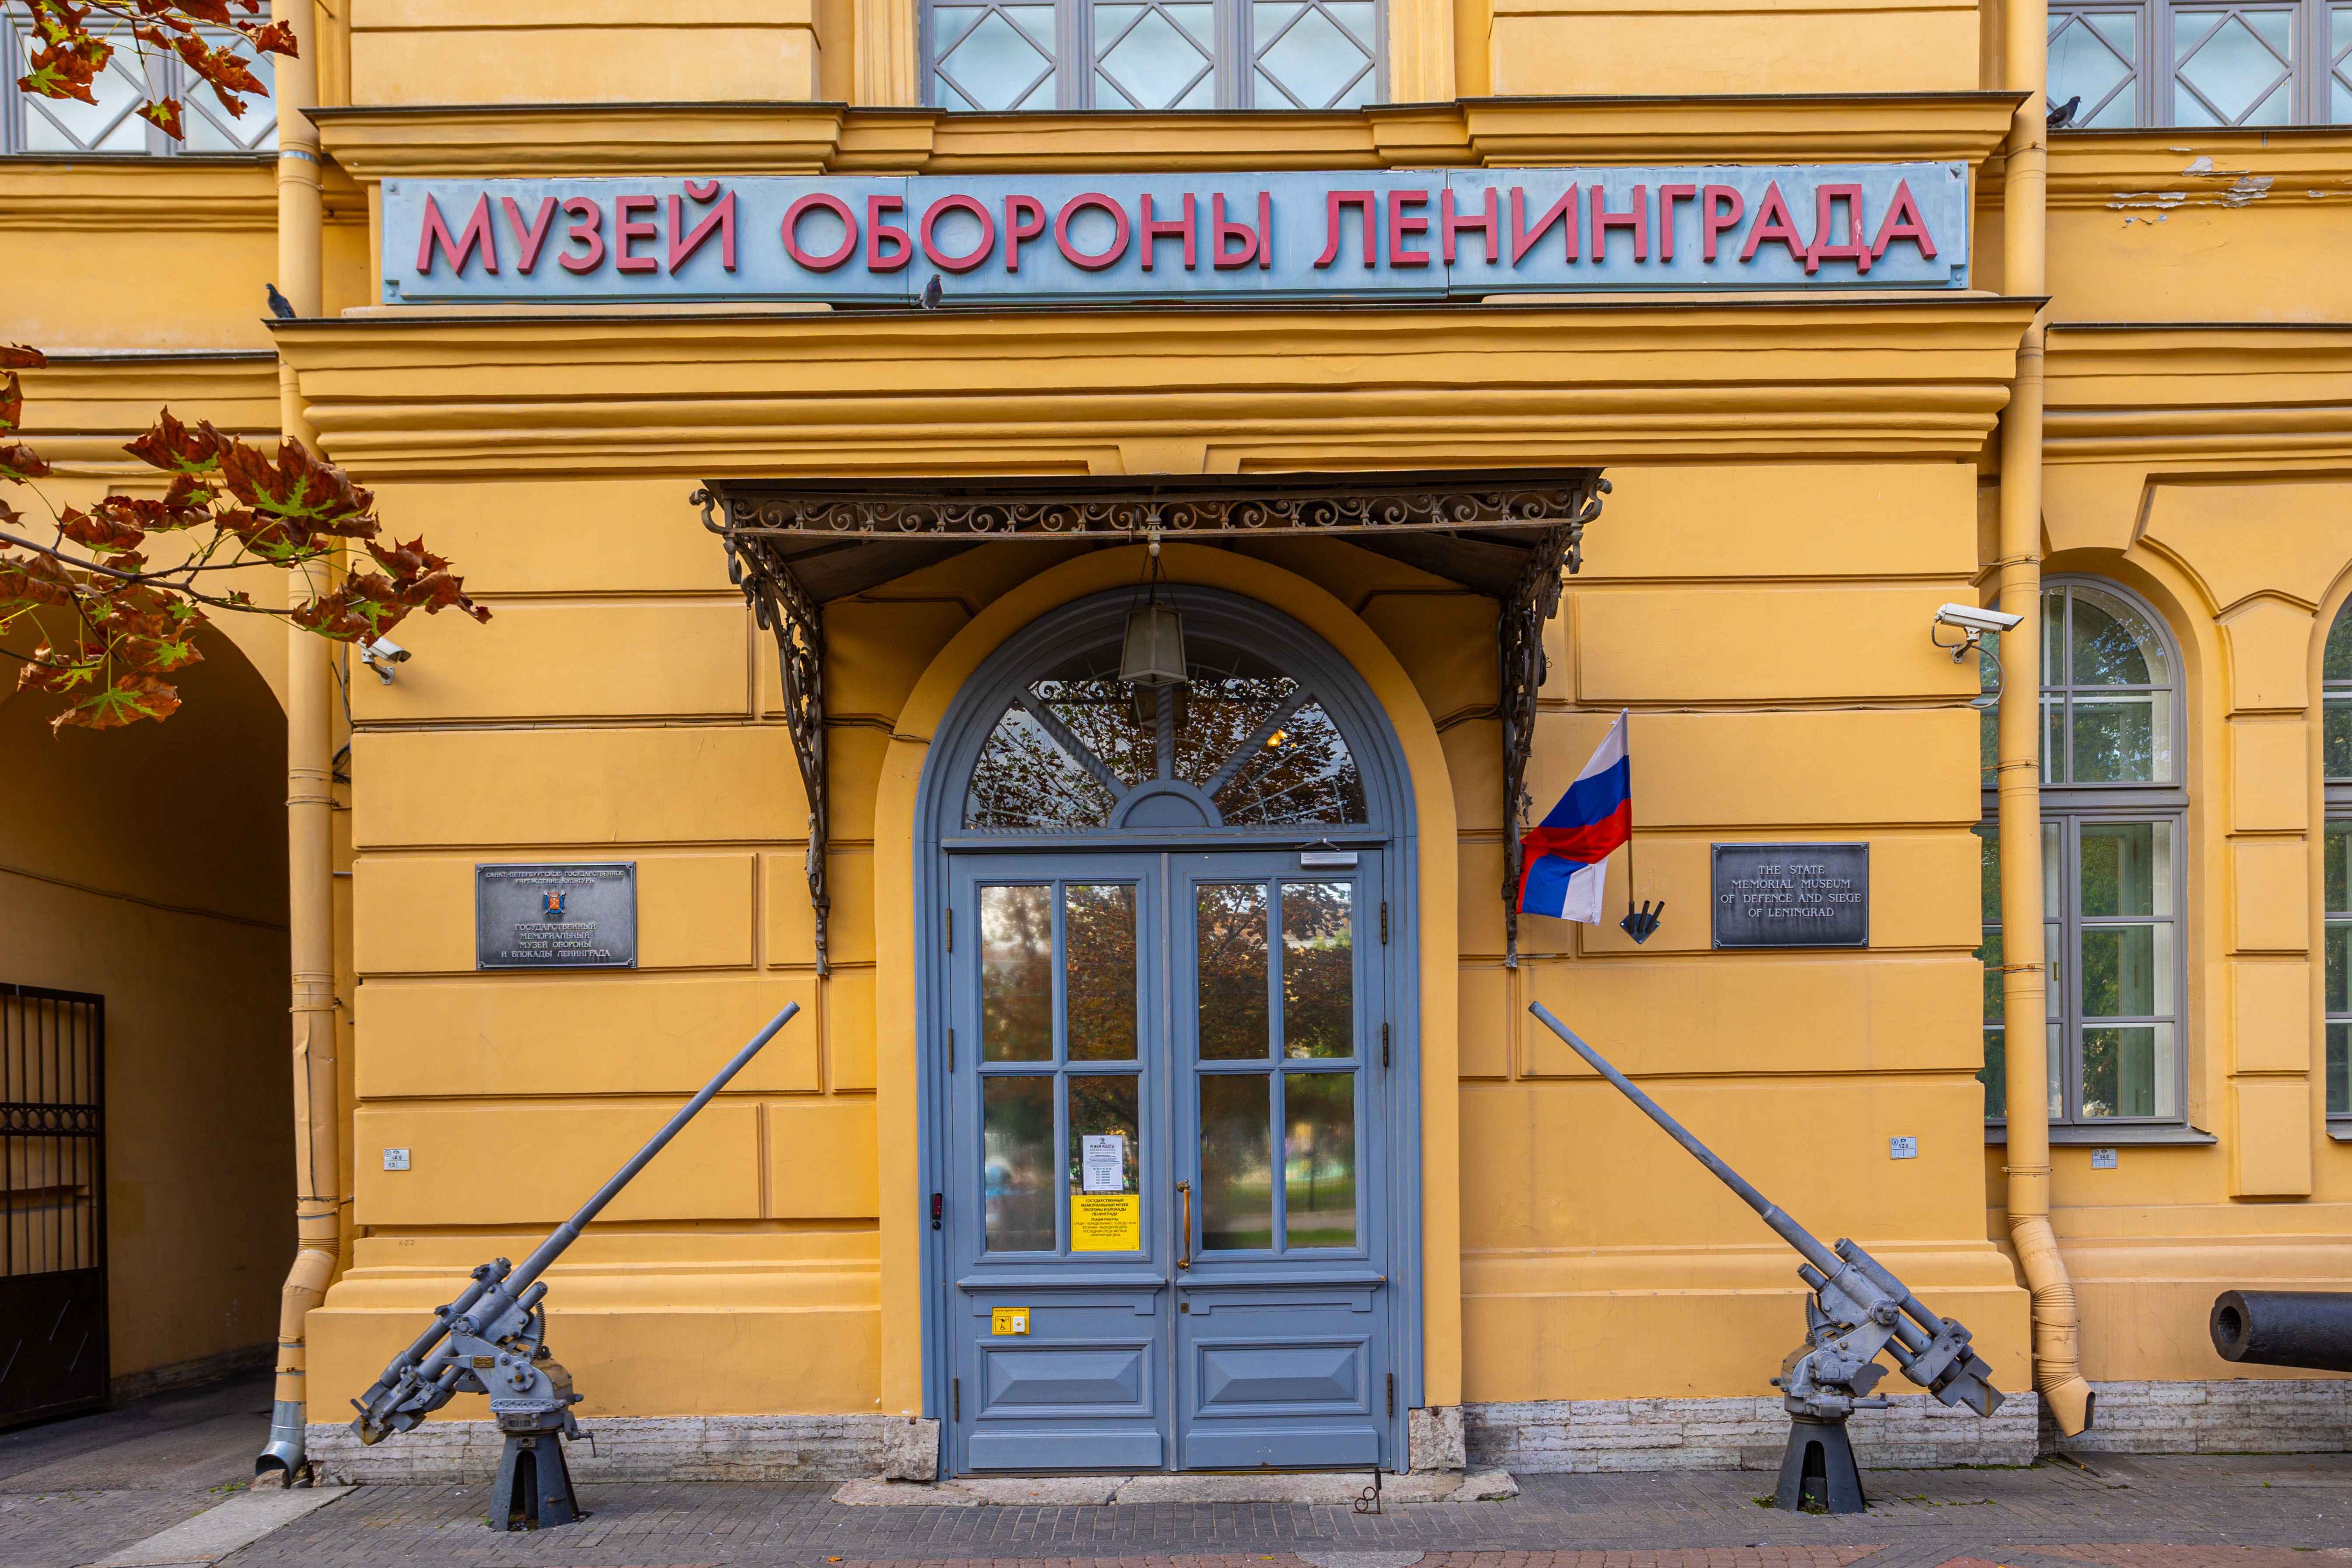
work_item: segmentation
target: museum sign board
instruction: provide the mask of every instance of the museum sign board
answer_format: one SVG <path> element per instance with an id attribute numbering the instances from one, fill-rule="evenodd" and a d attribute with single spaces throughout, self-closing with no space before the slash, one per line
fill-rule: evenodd
<path id="1" fill-rule="evenodd" d="M 384 305 L 814 301 L 906 306 L 921 300 L 934 278 L 945 303 L 1419 300 L 1590 291 L 1967 288 L 1968 177 L 1959 162 L 1877 164 L 878 177 L 392 179 L 383 184 Z"/>

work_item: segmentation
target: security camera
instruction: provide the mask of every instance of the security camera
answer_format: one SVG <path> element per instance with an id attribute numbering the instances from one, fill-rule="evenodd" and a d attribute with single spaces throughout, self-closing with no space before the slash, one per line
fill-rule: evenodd
<path id="1" fill-rule="evenodd" d="M 2005 686 L 2005 674 L 1992 647 L 1981 640 L 1987 633 L 2003 633 L 2022 624 L 2022 616 L 1968 605 L 1948 603 L 1939 606 L 1930 628 L 1930 643 L 1940 649 L 1948 649 L 1956 665 L 1973 648 L 1981 658 L 1992 660 L 1992 680 L 1972 705 L 1986 709 L 1998 704 L 2000 693 Z M 1962 630 L 1964 638 L 1957 644 L 1945 645 L 1935 634 L 1937 626 L 1948 626 Z"/>
<path id="2" fill-rule="evenodd" d="M 2006 631 L 2021 624 L 2022 616 L 1975 606 L 1948 603 L 1939 607 L 1935 617 L 1938 623 L 1960 628 L 1974 634 Z"/>
<path id="3" fill-rule="evenodd" d="M 361 657 L 362 664 L 374 670 L 383 684 L 391 685 L 394 679 L 393 666 L 411 658 L 410 651 L 386 637 L 378 637 L 361 644 Z"/>

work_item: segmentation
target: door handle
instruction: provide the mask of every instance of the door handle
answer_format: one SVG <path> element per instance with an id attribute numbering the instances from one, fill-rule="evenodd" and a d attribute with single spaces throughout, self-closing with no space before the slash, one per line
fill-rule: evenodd
<path id="1" fill-rule="evenodd" d="M 1190 1181 L 1181 1181 L 1176 1184 L 1181 1196 L 1182 1217 L 1180 1237 L 1180 1255 L 1176 1265 L 1181 1270 L 1190 1268 L 1190 1238 L 1192 1221 L 1192 1192 Z"/>

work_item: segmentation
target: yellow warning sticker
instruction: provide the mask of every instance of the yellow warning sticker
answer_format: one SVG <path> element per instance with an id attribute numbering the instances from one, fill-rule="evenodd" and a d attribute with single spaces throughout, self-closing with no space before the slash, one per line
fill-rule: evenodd
<path id="1" fill-rule="evenodd" d="M 1027 1335 L 1030 1331 L 1030 1310 L 1024 1307 L 1012 1308 L 993 1308 L 991 1316 L 991 1335 Z"/>
<path id="2" fill-rule="evenodd" d="M 1141 1251 L 1139 1195 L 1132 1194 L 1072 1194 L 1071 1198 L 1071 1249 L 1075 1252 Z"/>

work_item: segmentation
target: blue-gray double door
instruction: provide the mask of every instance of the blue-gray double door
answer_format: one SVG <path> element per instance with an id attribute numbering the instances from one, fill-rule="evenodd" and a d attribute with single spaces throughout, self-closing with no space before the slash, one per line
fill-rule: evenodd
<path id="1" fill-rule="evenodd" d="M 949 1465 L 953 1472 L 1349 1468 L 1391 1463 L 1398 1450 L 1386 1204 L 1391 1082 L 1381 855 L 1307 856 L 1294 848 L 1246 854 L 1104 853 L 950 858 L 950 1005 L 942 1225 Z"/>

